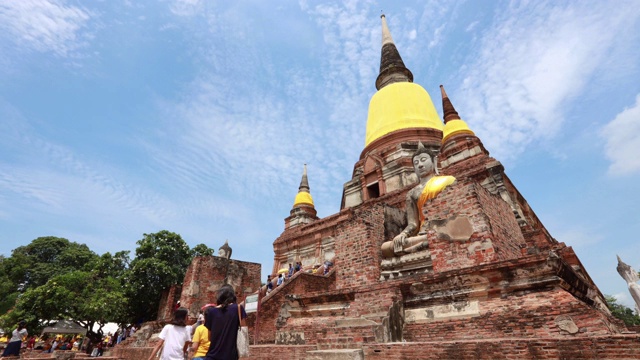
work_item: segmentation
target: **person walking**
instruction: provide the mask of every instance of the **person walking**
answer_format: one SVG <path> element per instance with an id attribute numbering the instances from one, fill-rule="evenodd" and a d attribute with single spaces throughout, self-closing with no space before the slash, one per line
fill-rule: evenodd
<path id="1" fill-rule="evenodd" d="M 239 313 L 239 305 L 242 319 L 246 318 L 246 312 L 241 306 L 236 303 L 237 300 L 234 289 L 229 285 L 225 285 L 218 290 L 217 299 L 217 306 L 208 308 L 205 314 L 205 327 L 210 331 L 210 345 L 205 360 L 238 360 L 237 342 L 238 330 L 240 324 Z"/>
<path id="2" fill-rule="evenodd" d="M 266 293 L 269 294 L 273 289 L 273 282 L 271 276 L 272 275 L 268 275 L 266 285 Z"/>
<path id="3" fill-rule="evenodd" d="M 20 352 L 22 341 L 28 334 L 26 327 L 26 321 L 22 320 L 18 323 L 18 327 L 12 332 L 12 336 L 9 342 L 3 352 L 2 357 L 9 356 L 20 356 Z"/>
<path id="4" fill-rule="evenodd" d="M 163 328 L 159 336 L 161 340 L 156 346 L 148 359 L 153 360 L 157 352 L 162 348 L 161 360 L 184 360 L 184 356 L 191 341 L 191 334 L 190 327 L 186 326 L 188 311 L 186 308 L 178 308 L 174 313 L 173 320 Z"/>

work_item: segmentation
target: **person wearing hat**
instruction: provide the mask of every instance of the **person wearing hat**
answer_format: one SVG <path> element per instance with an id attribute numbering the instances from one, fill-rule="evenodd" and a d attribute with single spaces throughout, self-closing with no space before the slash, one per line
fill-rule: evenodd
<path id="1" fill-rule="evenodd" d="M 16 356 L 20 356 L 20 352 L 22 341 L 28 334 L 26 327 L 26 321 L 22 320 L 19 323 L 17 328 L 12 332 L 12 336 L 9 342 L 3 352 L 2 357 L 14 355 Z"/>
<path id="2" fill-rule="evenodd" d="M 191 346 L 189 350 L 190 355 L 193 354 L 192 360 L 204 360 L 209 349 L 210 343 L 209 335 L 209 331 L 204 325 L 205 318 L 203 314 L 199 314 L 197 322 L 198 326 L 194 326 L 195 330 L 195 333 L 193 337 Z"/>

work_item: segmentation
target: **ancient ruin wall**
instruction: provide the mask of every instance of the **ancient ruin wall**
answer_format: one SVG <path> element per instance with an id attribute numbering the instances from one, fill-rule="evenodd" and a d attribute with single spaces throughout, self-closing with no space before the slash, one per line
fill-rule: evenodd
<path id="1" fill-rule="evenodd" d="M 208 303 L 214 303 L 216 299 L 216 292 L 223 284 L 229 284 L 233 286 L 237 293 L 242 299 L 246 295 L 255 292 L 260 288 L 261 266 L 260 264 L 229 259 L 216 256 L 202 256 L 200 257 L 195 257 L 187 270 L 182 288 L 181 297 L 181 305 L 189 310 L 189 316 L 193 318 L 196 317 L 202 306 Z"/>
<path id="2" fill-rule="evenodd" d="M 431 202 L 425 205 L 430 226 L 429 244 L 434 272 L 439 272 L 479 265 L 485 263 L 510 259 L 521 257 L 525 241 L 509 205 L 498 196 L 491 194 L 478 184 L 468 180 L 459 180 L 442 192 Z M 462 238 L 456 238 L 451 234 L 458 231 L 459 223 L 466 224 L 471 230 Z"/>
<path id="3" fill-rule="evenodd" d="M 384 240 L 384 206 L 378 203 L 371 205 L 366 204 L 360 208 L 356 209 L 353 216 L 336 227 L 336 240 L 335 244 L 337 280 L 335 288 L 344 289 L 358 287 L 373 284 L 380 278 L 380 247 Z"/>

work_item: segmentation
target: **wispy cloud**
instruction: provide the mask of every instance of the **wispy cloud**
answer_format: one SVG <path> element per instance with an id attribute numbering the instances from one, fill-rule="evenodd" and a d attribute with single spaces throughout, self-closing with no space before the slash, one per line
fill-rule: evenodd
<path id="1" fill-rule="evenodd" d="M 282 54 L 278 48 L 266 48 L 251 19 L 238 19 L 232 10 L 222 15 L 205 13 L 200 15 L 218 19 L 209 31 L 215 33 L 217 28 L 225 28 L 228 42 L 233 43 L 236 37 L 242 47 L 225 46 L 219 47 L 212 43 L 200 44 L 216 51 L 197 51 L 209 65 L 185 89 L 179 100 L 162 102 L 167 119 L 182 119 L 178 122 L 167 121 L 166 131 L 158 134 L 162 141 L 147 143 L 159 172 L 170 174 L 177 186 L 194 189 L 211 189 L 216 186 L 234 197 L 274 198 L 283 193 L 290 193 L 292 202 L 300 179 L 303 163 L 308 163 L 312 190 L 317 200 L 324 194 L 329 194 L 333 212 L 339 205 L 339 190 L 334 183 L 346 181 L 352 165 L 363 146 L 367 103 L 373 87 L 379 55 L 379 24 L 360 3 L 351 2 L 344 4 L 324 4 L 305 9 L 323 32 L 321 67 L 314 72 L 303 70 L 301 60 L 294 54 Z M 270 84 L 266 88 L 256 84 Z"/>
<path id="2" fill-rule="evenodd" d="M 159 223 L 173 211 L 171 206 L 159 195 L 112 176 L 118 171 L 108 165 L 93 161 L 76 154 L 73 149 L 42 137 L 37 131 L 19 111 L 5 102 L 0 101 L 0 144 L 0 148 L 12 155 L 0 161 L 0 194 L 5 198 L 10 198 L 21 204 L 21 212 L 35 210 L 57 216 L 74 216 L 109 213 L 103 210 L 109 208 L 115 213 L 131 213 L 142 216 L 150 221 Z"/>
<path id="3" fill-rule="evenodd" d="M 24 47 L 41 52 L 50 52 L 58 56 L 64 57 L 83 44 L 84 38 L 79 34 L 86 26 L 92 15 L 90 11 L 78 6 L 66 5 L 64 1 L 52 0 L 22 0 L 18 1 L 3 1 L 0 5 L 0 28 L 7 38 L 12 39 L 16 47 Z"/>
<path id="4" fill-rule="evenodd" d="M 513 159 L 533 143 L 554 137 L 562 126 L 566 116 L 565 105 L 585 91 L 585 83 L 606 63 L 610 50 L 626 41 L 621 35 L 628 29 L 628 24 L 637 21 L 640 16 L 637 6 L 611 6 L 606 2 L 572 3 L 542 2 L 532 2 L 512 6 L 497 16 L 492 27 L 484 33 L 475 53 L 470 54 L 470 63 L 455 105 L 465 109 L 465 116 L 474 129 L 497 157 L 506 160 Z"/>
<path id="5" fill-rule="evenodd" d="M 640 94 L 638 94 L 634 105 L 618 114 L 613 120 L 603 127 L 601 134 L 604 138 L 606 142 L 605 147 L 606 156 L 611 162 L 609 169 L 609 174 L 614 175 L 626 175 L 640 171 L 640 140 Z"/>
<path id="6" fill-rule="evenodd" d="M 554 236 L 559 242 L 563 242 L 569 246 L 575 247 L 579 249 L 582 248 L 587 248 L 596 244 L 604 240 L 606 238 L 596 229 L 589 229 L 587 224 L 583 227 L 574 227 L 570 225 L 562 224 L 560 225 L 556 224 L 558 231 L 556 231 Z"/>

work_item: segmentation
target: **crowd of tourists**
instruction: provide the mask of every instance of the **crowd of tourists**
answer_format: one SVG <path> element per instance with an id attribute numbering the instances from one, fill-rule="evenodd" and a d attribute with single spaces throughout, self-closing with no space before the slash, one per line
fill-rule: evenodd
<path id="1" fill-rule="evenodd" d="M 154 360 L 157 356 L 161 360 L 219 360 L 238 359 L 237 337 L 239 328 L 246 317 L 245 309 L 238 304 L 234 289 L 229 285 L 225 285 L 218 290 L 215 304 L 208 304 L 203 307 L 194 325 L 187 325 L 188 310 L 180 305 L 179 300 L 174 309 L 172 319 L 169 324 L 165 325 L 159 335 L 159 340 L 148 360 Z M 91 356 L 102 356 L 107 348 L 115 346 L 134 334 L 136 330 L 134 326 L 118 329 L 114 334 L 108 333 L 98 344 L 91 344 L 88 338 L 79 335 L 64 337 L 60 335 L 48 338 L 29 337 L 25 322 L 21 321 L 13 331 L 0 360 L 20 355 L 21 349 L 51 352 L 58 350 L 85 351 L 91 350 Z M 334 264 L 327 261 L 323 264 L 304 270 L 301 262 L 289 264 L 289 268 L 279 272 L 277 280 L 268 275 L 266 287 L 267 294 L 276 287 L 281 285 L 299 271 L 305 271 L 316 274 L 328 274 Z"/>
<path id="2" fill-rule="evenodd" d="M 29 335 L 27 330 L 25 321 L 20 321 L 12 333 L 0 338 L 0 343 L 7 342 L 0 359 L 10 359 L 13 357 L 20 356 L 21 352 L 41 351 L 43 353 L 52 353 L 55 351 L 77 351 L 86 352 L 93 356 L 102 356 L 105 350 L 118 344 L 134 334 L 136 330 L 135 326 L 122 327 L 113 334 L 109 333 L 101 338 L 101 340 L 93 344 L 89 338 L 80 334 L 52 334 L 46 333 L 41 336 Z"/>
<path id="3" fill-rule="evenodd" d="M 218 290 L 215 304 L 208 304 L 203 307 L 195 325 L 187 325 L 188 315 L 188 309 L 180 307 L 174 310 L 172 319 L 169 324 L 165 325 L 158 336 L 160 340 L 154 348 L 148 360 L 154 360 L 158 358 L 162 360 L 227 360 L 239 358 L 237 341 L 240 325 L 245 326 L 246 313 L 243 306 L 239 305 L 233 287 L 229 285 L 224 285 Z M 38 340 L 35 336 L 28 337 L 25 321 L 21 321 L 15 329 L 0 359 L 10 359 L 14 356 L 19 356 L 22 348 L 33 349 Z M 39 349 L 48 352 L 63 350 L 80 351 L 91 344 L 85 338 L 69 336 L 45 340 Z M 135 332 L 135 327 L 121 328 L 114 334 L 109 334 L 93 347 L 92 356 L 102 356 L 106 348 L 117 345 Z"/>
<path id="4" fill-rule="evenodd" d="M 289 267 L 285 269 L 281 269 L 278 273 L 278 277 L 274 279 L 271 274 L 267 276 L 266 287 L 266 293 L 268 294 L 273 291 L 275 287 L 281 286 L 285 282 L 291 278 L 294 274 L 300 271 L 304 271 L 315 274 L 320 274 L 327 275 L 333 266 L 333 263 L 330 261 L 326 261 L 321 265 L 315 265 L 310 268 L 305 270 L 301 262 L 296 262 L 295 267 L 289 262 Z"/>

